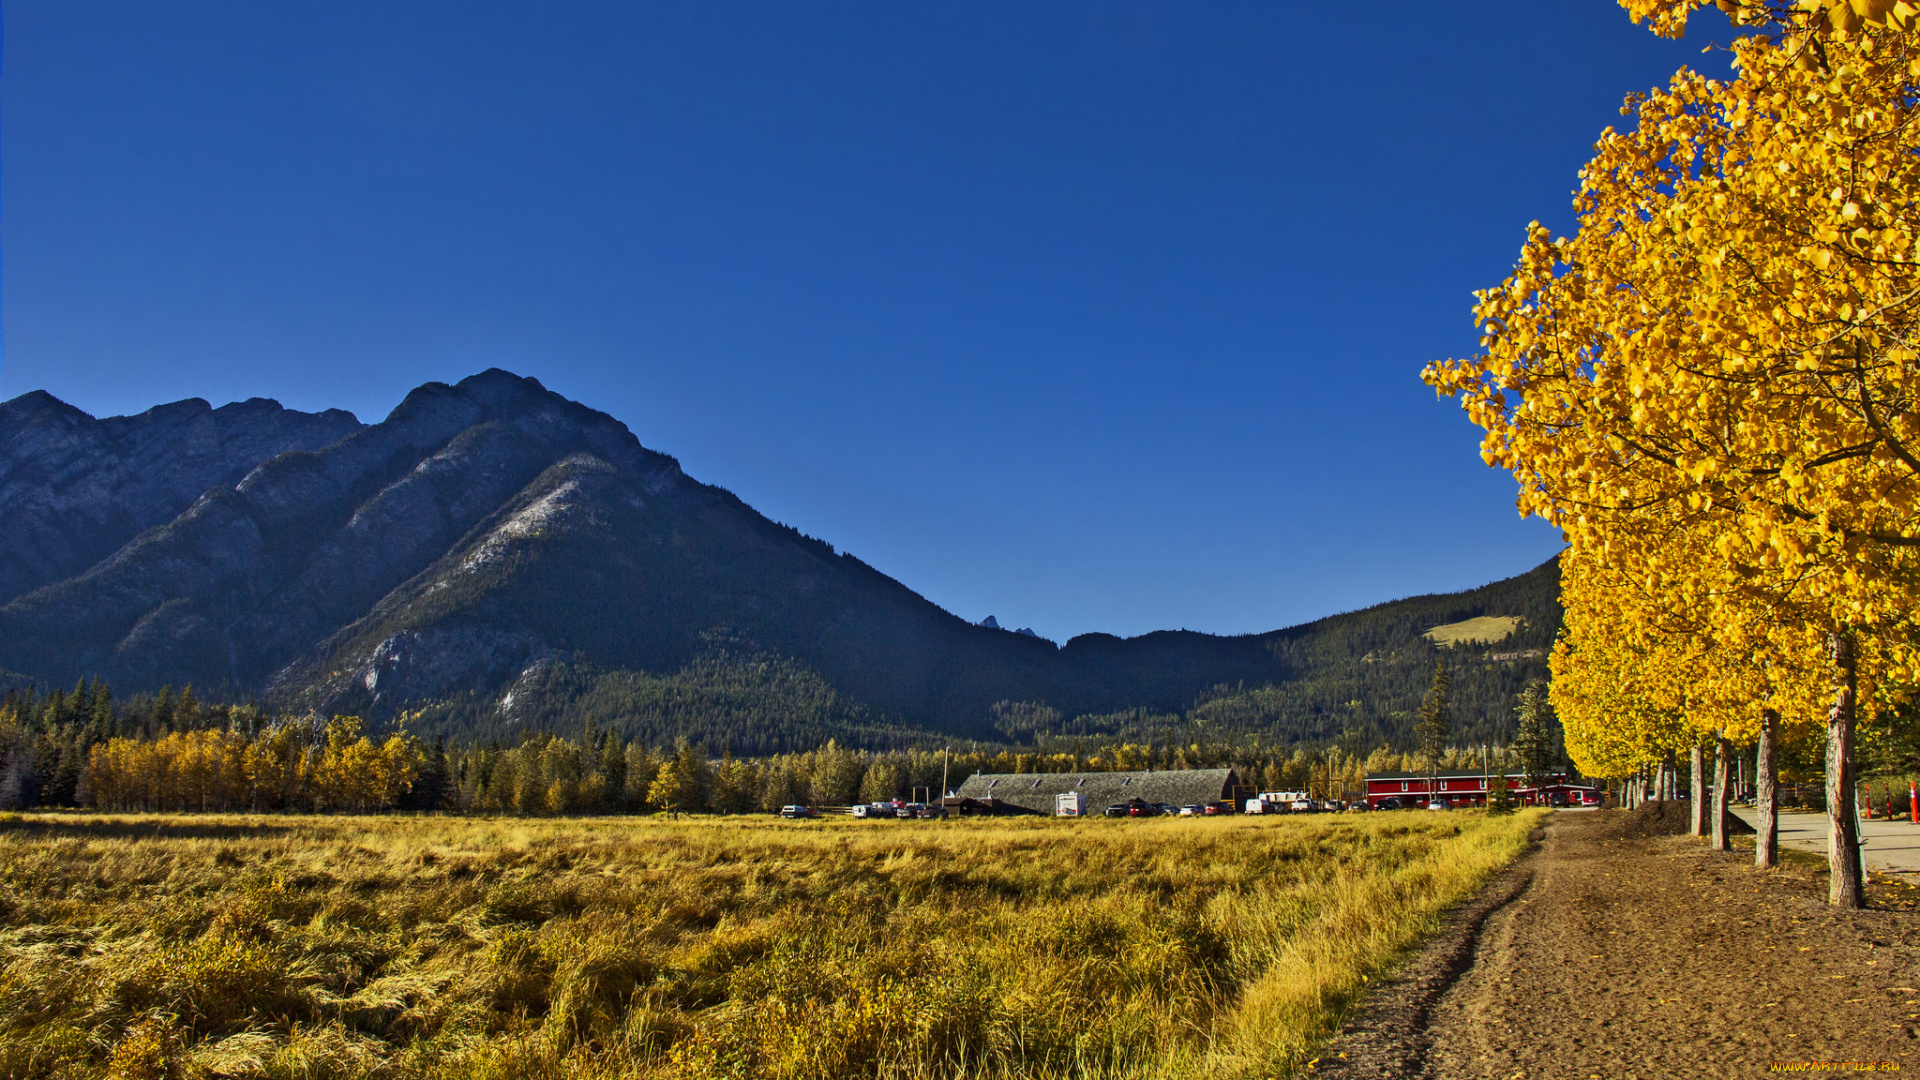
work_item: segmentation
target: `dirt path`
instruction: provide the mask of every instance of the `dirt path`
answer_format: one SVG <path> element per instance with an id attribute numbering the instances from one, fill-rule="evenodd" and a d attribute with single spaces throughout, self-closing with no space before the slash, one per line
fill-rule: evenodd
<path id="1" fill-rule="evenodd" d="M 1893 907 L 1844 914 L 1824 906 L 1825 876 L 1797 867 L 1760 875 L 1746 853 L 1715 854 L 1690 837 L 1635 836 L 1628 814 L 1613 811 L 1557 814 L 1540 844 L 1374 995 L 1321 1057 L 1315 1076 L 1470 1078 L 1651 1078 L 1764 1075 L 1773 1062 L 1892 1061 L 1920 1070 L 1920 916 Z"/>

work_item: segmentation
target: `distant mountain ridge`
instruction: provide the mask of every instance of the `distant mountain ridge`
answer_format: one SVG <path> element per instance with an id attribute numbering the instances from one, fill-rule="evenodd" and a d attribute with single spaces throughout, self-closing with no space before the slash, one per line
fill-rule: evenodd
<path id="1" fill-rule="evenodd" d="M 256 398 L 215 409 L 202 399 L 181 400 L 134 416 L 96 419 L 40 390 L 0 404 L 0 546 L 0 604 L 41 586 L 81 573 L 148 528 L 174 518 L 212 486 L 235 483 L 261 462 L 288 451 L 321 449 L 363 427 L 351 413 L 335 409 L 313 415 L 284 409 L 277 402 Z"/>
<path id="2" fill-rule="evenodd" d="M 1463 716 L 1492 724 L 1558 629 L 1557 572 L 1552 566 L 1469 593 L 1412 599 L 1269 634 L 1225 637 L 1179 631 L 1125 639 L 1089 633 L 1059 646 L 1028 634 L 967 623 L 849 555 L 763 517 L 726 491 L 688 478 L 673 458 L 645 448 L 620 422 L 504 371 L 490 370 L 457 383 L 420 386 L 381 423 L 363 426 L 348 413 L 299 414 L 259 400 L 213 409 L 198 400 L 99 421 L 40 392 L 0 404 L 0 552 L 12 577 L 0 574 L 0 668 L 54 684 L 101 675 L 123 692 L 191 683 L 208 695 L 261 696 L 275 706 L 386 717 L 417 708 L 451 731 L 509 731 L 520 725 L 580 721 L 764 748 L 805 732 L 865 740 L 914 734 L 1013 739 L 1000 703 L 1023 703 L 1066 728 L 1121 730 L 1133 716 L 1161 715 L 1313 738 L 1353 728 L 1358 710 L 1385 734 L 1401 726 L 1404 684 L 1429 668 L 1438 647 L 1420 636 L 1433 626 L 1486 616 L 1524 619 L 1503 651 L 1460 645 Z"/>

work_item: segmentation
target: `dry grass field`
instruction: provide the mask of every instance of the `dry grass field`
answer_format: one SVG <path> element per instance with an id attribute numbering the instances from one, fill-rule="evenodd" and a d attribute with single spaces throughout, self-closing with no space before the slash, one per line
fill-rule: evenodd
<path id="1" fill-rule="evenodd" d="M 27 815 L 0 817 L 0 1077 L 548 1077 L 1267 1077 L 1295 1070 L 1364 983 L 1522 847 L 1536 817 L 1401 812 L 1338 817 L 1123 821 L 786 822 L 762 818 L 709 820 Z"/>

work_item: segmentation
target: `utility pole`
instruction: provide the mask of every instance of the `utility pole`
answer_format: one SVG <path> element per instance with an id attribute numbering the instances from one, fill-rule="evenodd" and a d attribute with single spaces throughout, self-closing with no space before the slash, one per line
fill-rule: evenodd
<path id="1" fill-rule="evenodd" d="M 942 799 L 946 798 L 950 789 L 948 788 L 950 760 L 950 745 L 943 749 L 943 770 Z"/>

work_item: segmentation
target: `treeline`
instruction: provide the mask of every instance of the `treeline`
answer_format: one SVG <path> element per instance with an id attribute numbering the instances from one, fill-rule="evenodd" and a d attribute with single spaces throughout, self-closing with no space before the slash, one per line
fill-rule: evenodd
<path id="1" fill-rule="evenodd" d="M 685 739 L 667 747 L 626 740 L 613 731 L 586 732 L 577 738 L 534 732 L 514 741 L 458 744 L 418 738 L 401 726 L 385 735 L 371 735 L 357 717 L 267 717 L 250 707 L 204 707 L 188 693 L 138 700 L 117 708 L 105 684 L 82 683 L 71 692 L 11 695 L 0 706 L 0 808 L 81 807 L 113 811 L 374 812 L 391 810 L 548 815 L 672 811 L 734 813 L 775 810 L 788 804 L 831 805 L 937 796 L 975 772 L 1024 773 L 1232 767 L 1246 783 L 1264 790 L 1309 790 L 1328 797 L 1359 793 L 1366 773 L 1417 769 L 1413 756 L 1381 747 L 1364 754 L 1344 748 L 1261 747 L 1256 743 L 1086 742 L 1068 748 L 1030 749 L 971 745 L 952 750 L 859 750 L 831 741 L 811 750 L 754 757 L 710 756 L 704 747 Z M 1449 749 L 1444 767 L 1476 767 L 1480 750 Z M 1009 705 L 1000 712 L 1015 727 L 1023 708 Z"/>
<path id="2" fill-rule="evenodd" d="M 444 786 L 444 747 L 435 746 L 431 759 L 416 738 L 397 732 L 378 742 L 362 733 L 359 718 L 337 716 L 324 724 L 309 719 L 275 721 L 251 736 L 241 731 L 216 729 L 169 733 L 159 738 L 115 737 L 93 745 L 74 788 L 73 805 L 120 811 L 285 811 L 433 809 Z"/>
<path id="3" fill-rule="evenodd" d="M 155 740 L 172 733 L 195 731 L 210 727 L 250 729 L 258 725 L 259 711 L 249 706 L 202 706 L 190 689 L 176 695 L 172 689 L 123 701 L 115 701 L 107 684 L 84 679 L 70 692 L 57 689 L 41 696 L 30 687 L 9 690 L 0 700 L 0 807 L 78 805 L 78 794 L 93 746 L 116 737 Z"/>

